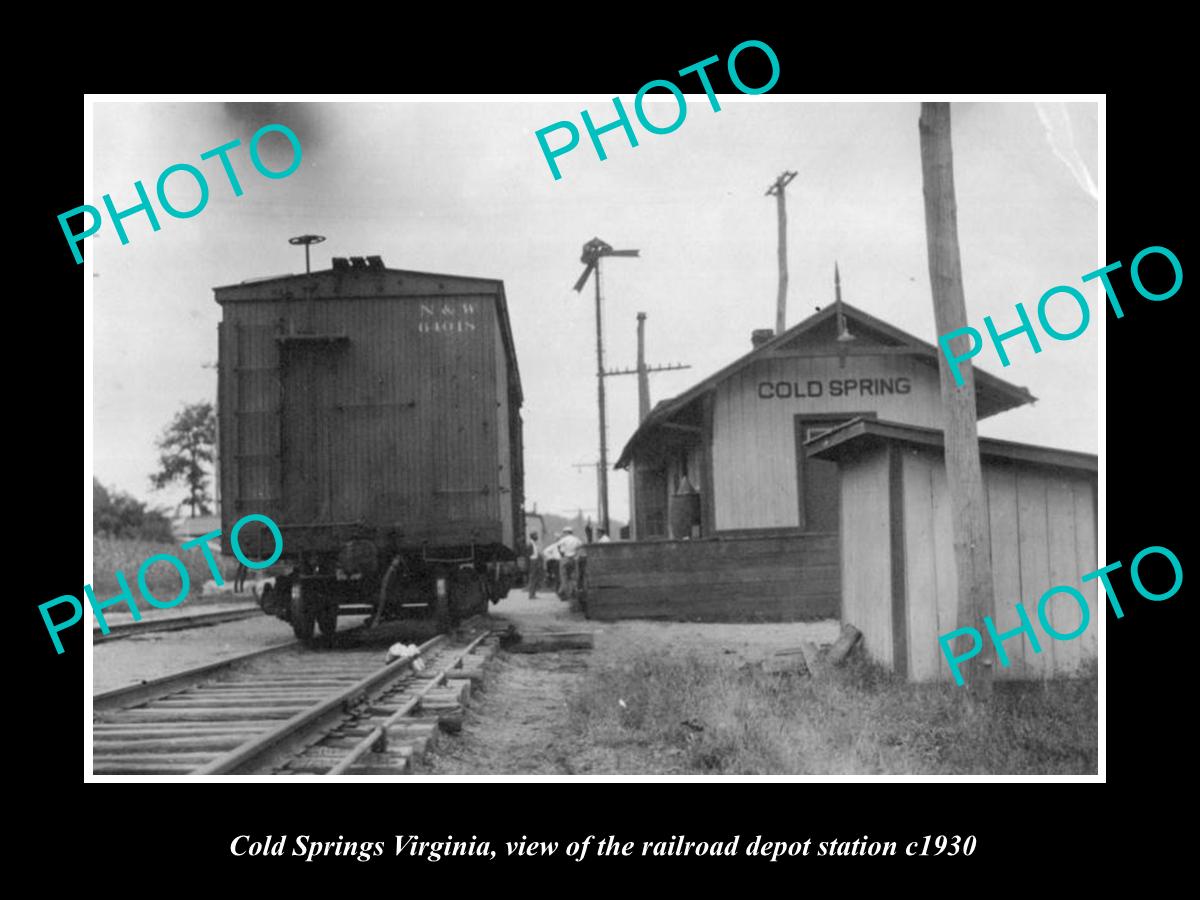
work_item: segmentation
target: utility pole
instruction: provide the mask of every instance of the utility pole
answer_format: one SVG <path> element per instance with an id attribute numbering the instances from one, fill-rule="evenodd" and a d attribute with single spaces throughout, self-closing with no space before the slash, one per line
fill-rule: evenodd
<path id="1" fill-rule="evenodd" d="M 605 372 L 605 377 L 634 374 L 638 375 L 639 409 L 639 422 L 645 420 L 650 410 L 649 386 L 648 377 L 650 373 L 688 369 L 690 365 L 676 363 L 648 366 L 645 361 L 644 342 L 645 322 L 647 315 L 640 311 L 637 315 L 638 324 L 637 328 L 638 346 L 636 368 L 631 369 L 609 370 Z"/>
<path id="2" fill-rule="evenodd" d="M 596 345 L 597 349 L 597 372 L 599 419 L 599 436 L 600 458 L 598 466 L 600 507 L 598 512 L 601 526 L 607 531 L 609 527 L 607 469 L 606 403 L 604 381 L 605 377 L 601 309 L 602 300 L 600 272 L 600 259 L 606 256 L 639 257 L 639 250 L 616 250 L 597 237 L 584 244 L 581 260 L 585 265 L 585 269 L 573 288 L 580 293 L 589 277 L 595 270 Z"/>
<path id="3" fill-rule="evenodd" d="M 977 429 L 976 398 L 973 369 L 968 359 L 958 363 L 964 386 L 957 387 L 944 354 L 938 354 L 945 425 L 945 457 L 951 505 L 955 563 L 958 583 L 958 627 L 979 628 L 985 616 L 994 617 L 988 513 L 982 478 Z M 922 103 L 919 122 L 929 266 L 937 334 L 943 335 L 967 325 L 957 225 L 949 103 Z M 987 700 L 992 693 L 993 653 L 985 639 L 980 653 L 965 662 L 963 674 L 971 700 Z M 952 340 L 956 354 L 965 351 L 966 334 Z"/>
<path id="4" fill-rule="evenodd" d="M 779 282 L 775 334 L 781 334 L 785 329 L 786 307 L 786 298 L 788 282 L 787 259 L 787 229 L 785 191 L 786 187 L 798 174 L 793 171 L 784 171 L 766 191 L 766 196 L 774 195 L 777 201 L 778 223 L 778 244 Z"/>
<path id="5" fill-rule="evenodd" d="M 597 485 L 599 486 L 600 482 L 599 473 L 602 465 L 598 462 L 588 463 L 578 463 L 572 464 L 572 468 L 577 470 L 588 469 L 596 470 L 597 475 Z M 598 501 L 597 514 L 599 514 L 601 499 L 598 486 L 597 501 Z"/>
<path id="6" fill-rule="evenodd" d="M 646 316 L 645 312 L 638 312 L 637 317 L 637 358 L 639 413 L 639 422 L 644 421 L 649 413 L 650 407 L 648 374 L 645 361 L 645 324 Z"/>

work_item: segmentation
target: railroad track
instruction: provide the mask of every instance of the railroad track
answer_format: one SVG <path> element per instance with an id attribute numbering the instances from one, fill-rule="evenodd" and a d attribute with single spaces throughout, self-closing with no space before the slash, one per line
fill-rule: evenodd
<path id="1" fill-rule="evenodd" d="M 292 642 L 93 697 L 93 773 L 97 775 L 342 774 L 400 774 L 440 730 L 457 730 L 472 684 L 482 680 L 484 663 L 497 649 L 499 636 L 486 625 L 467 623 L 454 635 L 439 635 L 420 646 L 418 655 L 380 666 L 383 647 L 318 652 Z"/>
<path id="2" fill-rule="evenodd" d="M 203 627 L 264 615 L 258 606 L 253 606 L 187 616 L 174 616 L 144 621 L 109 624 L 109 632 L 106 636 L 97 625 L 93 627 L 93 642 L 107 642 L 146 633 L 180 630 Z"/>

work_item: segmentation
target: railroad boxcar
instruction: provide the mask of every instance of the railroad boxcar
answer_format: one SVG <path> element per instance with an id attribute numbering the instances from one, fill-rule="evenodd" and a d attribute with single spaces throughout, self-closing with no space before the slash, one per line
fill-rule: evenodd
<path id="1" fill-rule="evenodd" d="M 431 615 L 444 627 L 501 599 L 518 577 L 516 561 L 524 549 L 521 387 L 503 286 L 500 280 L 389 269 L 378 256 L 333 259 L 332 268 L 307 274 L 253 280 L 213 289 L 223 312 L 219 330 L 218 438 L 223 550 L 229 554 L 230 527 L 248 513 L 266 515 L 281 528 L 285 569 L 259 596 L 264 610 L 290 622 L 299 638 L 335 631 L 339 613 L 368 612 L 373 623 L 402 616 Z M 253 558 L 267 559 L 275 547 L 269 531 L 250 523 L 239 534 L 239 546 Z"/>

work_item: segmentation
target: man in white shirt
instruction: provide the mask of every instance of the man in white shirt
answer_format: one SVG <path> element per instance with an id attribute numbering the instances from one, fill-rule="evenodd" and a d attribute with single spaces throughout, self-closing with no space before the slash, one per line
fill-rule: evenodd
<path id="1" fill-rule="evenodd" d="M 583 545 L 583 541 L 574 535 L 572 527 L 568 526 L 562 530 L 562 536 L 555 544 L 564 559 L 574 559 L 578 554 L 580 549 Z"/>
<path id="2" fill-rule="evenodd" d="M 574 535 L 572 527 L 568 526 L 563 529 L 562 537 L 553 545 L 561 555 L 562 559 L 560 566 L 560 594 L 569 593 L 568 588 L 572 586 L 577 586 L 576 581 L 578 577 L 579 562 L 583 541 Z"/>
<path id="3" fill-rule="evenodd" d="M 557 590 L 561 575 L 561 554 L 557 541 L 547 546 L 542 552 L 542 556 L 545 561 L 546 579 L 546 586 L 552 590 Z"/>

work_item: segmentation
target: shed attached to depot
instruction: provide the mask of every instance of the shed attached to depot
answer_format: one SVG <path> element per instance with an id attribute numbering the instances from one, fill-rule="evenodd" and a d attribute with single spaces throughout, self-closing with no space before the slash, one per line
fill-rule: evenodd
<path id="1" fill-rule="evenodd" d="M 865 651 L 875 660 L 914 681 L 948 680 L 953 676 L 939 645 L 939 636 L 957 628 L 958 587 L 942 431 L 858 418 L 812 439 L 804 445 L 807 456 L 836 464 L 840 469 L 842 619 L 862 630 Z M 1096 582 L 1080 583 L 1081 575 L 1094 570 L 1097 551 L 1097 458 L 1093 455 L 981 437 L 979 444 L 988 511 L 996 631 L 1003 635 L 1021 626 L 1015 604 L 1021 600 L 1027 610 L 1035 609 L 1042 594 L 1056 585 L 1072 585 L 1087 598 L 1086 613 L 1066 594 L 1046 606 L 1047 622 L 1061 636 L 1082 630 L 1076 639 L 1058 640 L 1043 632 L 1018 634 L 1002 642 L 1008 665 L 996 665 L 998 678 L 1032 679 L 1072 675 L 1096 655 Z M 966 623 L 983 631 L 983 623 Z"/>

